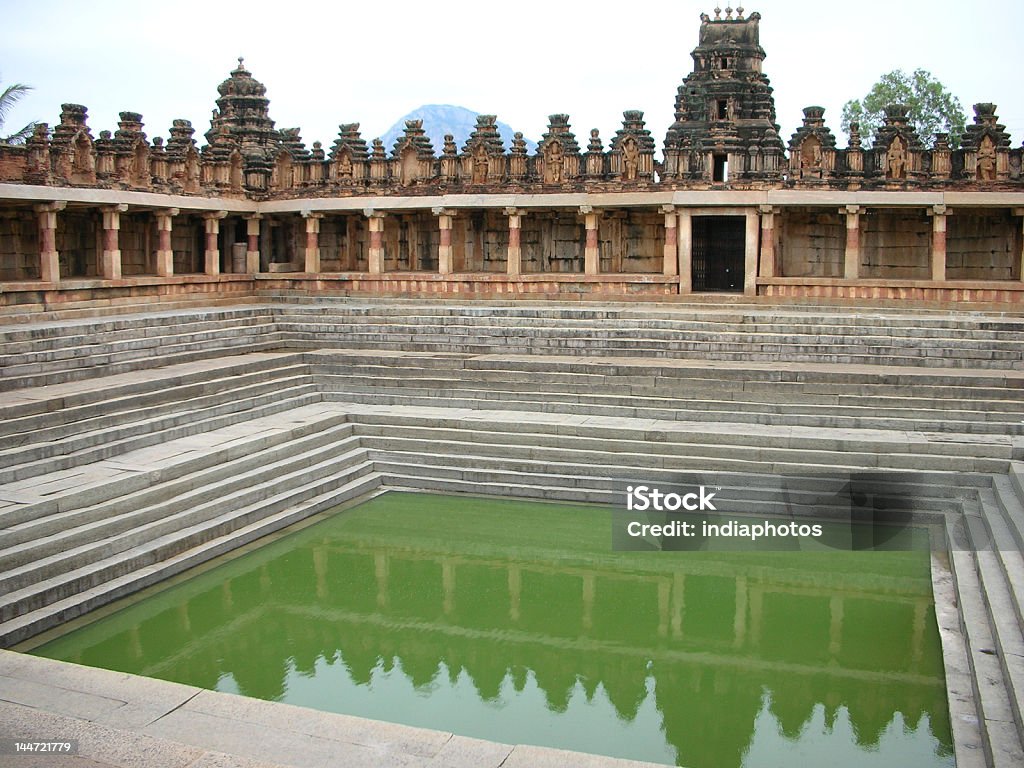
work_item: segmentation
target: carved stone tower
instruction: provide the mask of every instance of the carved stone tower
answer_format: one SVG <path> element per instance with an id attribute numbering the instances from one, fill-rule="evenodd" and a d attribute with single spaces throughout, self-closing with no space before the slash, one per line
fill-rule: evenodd
<path id="1" fill-rule="evenodd" d="M 783 145 L 778 133 L 772 90 L 762 68 L 765 52 L 759 43 L 759 13 L 743 18 L 743 9 L 727 8 L 725 19 L 718 8 L 714 20 L 702 13 L 698 47 L 693 50 L 694 70 L 678 88 L 675 106 L 675 120 L 666 137 L 666 164 L 664 176 L 668 179 L 702 179 L 713 182 L 734 181 L 738 179 L 775 179 L 779 177 Z"/>
<path id="2" fill-rule="evenodd" d="M 244 168 L 246 189 L 265 190 L 274 164 L 279 136 L 269 115 L 269 100 L 265 95 L 266 89 L 244 66 L 243 59 L 239 58 L 237 67 L 218 88 L 220 96 L 216 101 L 218 109 L 214 110 L 210 130 L 205 134 L 208 144 L 204 151 L 209 160 L 228 167 L 229 185 L 233 190 L 240 186 L 239 172 Z"/>

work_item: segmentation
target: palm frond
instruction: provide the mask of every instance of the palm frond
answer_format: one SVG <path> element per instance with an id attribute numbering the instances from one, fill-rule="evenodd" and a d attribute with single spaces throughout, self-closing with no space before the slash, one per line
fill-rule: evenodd
<path id="1" fill-rule="evenodd" d="M 21 129 L 15 133 L 8 136 L 1 140 L 4 144 L 19 145 L 25 143 L 32 135 L 37 124 L 37 123 L 33 121 L 26 125 Z"/>
<path id="2" fill-rule="evenodd" d="M 24 84 L 16 83 L 6 87 L 0 95 L 0 125 L 4 121 L 10 109 L 25 96 L 33 87 Z"/>

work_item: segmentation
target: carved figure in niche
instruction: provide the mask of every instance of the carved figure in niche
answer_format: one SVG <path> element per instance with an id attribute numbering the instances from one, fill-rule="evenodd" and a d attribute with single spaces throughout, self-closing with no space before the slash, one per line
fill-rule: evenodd
<path id="1" fill-rule="evenodd" d="M 995 148 L 991 139 L 989 136 L 985 136 L 980 145 L 977 154 L 977 171 L 976 176 L 978 180 L 984 180 L 988 181 L 995 180 L 996 176 L 996 157 Z"/>
<path id="2" fill-rule="evenodd" d="M 485 147 L 479 144 L 474 152 L 472 167 L 472 184 L 483 184 L 487 181 L 489 166 L 489 159 Z"/>
<path id="3" fill-rule="evenodd" d="M 636 142 L 631 136 L 626 138 L 622 145 L 623 179 L 629 181 L 636 180 L 638 176 L 640 153 Z"/>
<path id="4" fill-rule="evenodd" d="M 810 136 L 801 144 L 800 155 L 800 166 L 801 176 L 808 175 L 820 175 L 814 171 L 820 171 L 822 160 L 821 145 L 819 140 L 814 136 Z"/>
<path id="5" fill-rule="evenodd" d="M 888 177 L 894 179 L 902 179 L 906 177 L 906 154 L 904 145 L 901 138 L 898 136 L 893 139 L 887 153 L 887 157 Z"/>
<path id="6" fill-rule="evenodd" d="M 196 191 L 198 188 L 200 169 L 198 154 L 194 148 L 190 147 L 186 156 L 185 165 L 185 191 Z"/>
<path id="7" fill-rule="evenodd" d="M 563 160 L 564 154 L 560 142 L 555 141 L 550 144 L 546 152 L 545 173 L 545 183 L 561 183 L 563 179 Z"/>
<path id="8" fill-rule="evenodd" d="M 336 163 L 336 174 L 338 178 L 351 178 L 353 174 L 353 166 L 349 151 L 342 151 Z"/>
<path id="9" fill-rule="evenodd" d="M 243 175 L 243 162 L 241 154 L 235 149 L 230 158 L 230 165 L 229 182 L 230 188 L 234 191 L 240 191 L 242 187 Z"/>
<path id="10" fill-rule="evenodd" d="M 74 155 L 72 165 L 72 171 L 77 174 L 90 174 L 94 169 L 91 143 L 85 135 L 80 133 L 76 138 L 74 144 Z"/>
<path id="11" fill-rule="evenodd" d="M 272 170 L 271 181 L 271 185 L 276 188 L 283 189 L 291 188 L 292 184 L 292 166 L 291 159 L 287 152 L 283 151 L 278 155 L 277 162 Z"/>
<path id="12" fill-rule="evenodd" d="M 400 166 L 401 178 L 402 184 L 410 184 L 417 180 L 419 176 L 419 163 L 415 149 L 411 146 L 407 145 L 401 154 Z"/>
<path id="13" fill-rule="evenodd" d="M 133 158 L 133 162 L 131 174 L 134 184 L 138 186 L 146 186 L 150 183 L 151 177 L 149 165 L 149 158 L 148 151 L 145 145 L 141 141 L 136 143 Z"/>

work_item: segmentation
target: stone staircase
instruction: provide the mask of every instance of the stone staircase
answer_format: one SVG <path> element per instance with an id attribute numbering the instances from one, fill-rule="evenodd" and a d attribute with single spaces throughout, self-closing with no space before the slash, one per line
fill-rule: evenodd
<path id="1" fill-rule="evenodd" d="M 947 541 L 949 585 L 935 581 L 959 765 L 1020 765 L 1023 761 L 1024 635 L 1024 319 L 997 315 L 810 308 L 577 306 L 324 301 L 320 303 L 221 307 L 7 326 L 0 334 L 0 641 L 6 646 L 353 498 L 392 487 L 621 505 L 625 486 L 640 481 L 668 486 L 699 479 L 723 487 L 723 497 L 750 514 L 821 512 L 821 485 L 869 475 L 878 494 L 906 494 L 919 521 L 934 523 Z"/>

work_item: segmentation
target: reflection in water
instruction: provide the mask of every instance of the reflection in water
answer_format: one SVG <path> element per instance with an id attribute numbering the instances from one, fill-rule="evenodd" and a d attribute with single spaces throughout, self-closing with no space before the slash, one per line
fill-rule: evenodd
<path id="1" fill-rule="evenodd" d="M 207 572 L 37 649 L 42 655 L 267 699 L 439 729 L 510 743 L 532 743 L 700 768 L 805 764 L 953 766 L 940 648 L 933 612 L 927 552 L 611 552 L 607 509 L 410 494 L 389 493 Z"/>

